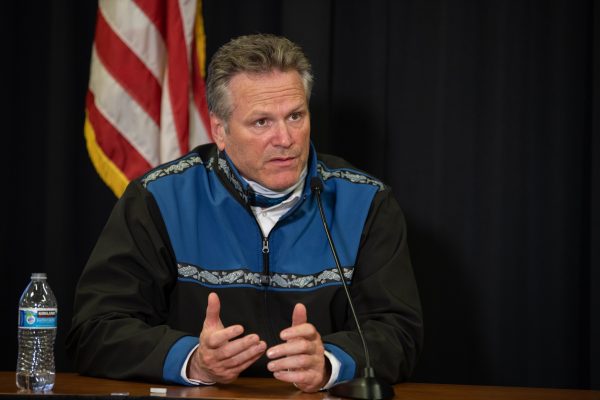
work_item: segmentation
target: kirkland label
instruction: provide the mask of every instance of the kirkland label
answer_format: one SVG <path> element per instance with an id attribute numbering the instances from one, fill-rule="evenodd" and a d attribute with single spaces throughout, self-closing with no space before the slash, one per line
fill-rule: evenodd
<path id="1" fill-rule="evenodd" d="M 18 327 L 28 329 L 55 329 L 57 326 L 57 308 L 19 308 L 19 316 Z"/>

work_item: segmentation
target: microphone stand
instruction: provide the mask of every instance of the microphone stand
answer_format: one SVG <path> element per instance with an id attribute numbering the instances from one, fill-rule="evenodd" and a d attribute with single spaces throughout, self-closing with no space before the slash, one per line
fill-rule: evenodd
<path id="1" fill-rule="evenodd" d="M 365 339 L 361 329 L 345 279 L 339 260 L 326 220 L 322 204 L 320 195 L 324 185 L 318 177 L 311 178 L 311 189 L 315 195 L 321 218 L 333 257 L 355 322 L 359 336 L 361 339 L 365 356 L 365 367 L 363 372 L 364 376 L 341 382 L 333 386 L 329 389 L 329 393 L 335 396 L 363 400 L 382 400 L 391 399 L 395 394 L 392 386 L 375 376 L 374 369 L 371 367 L 369 354 Z"/>

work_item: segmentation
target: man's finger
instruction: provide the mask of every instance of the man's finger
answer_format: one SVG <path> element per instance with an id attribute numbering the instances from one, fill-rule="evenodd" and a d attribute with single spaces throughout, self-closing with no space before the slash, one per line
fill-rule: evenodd
<path id="1" fill-rule="evenodd" d="M 292 318 L 292 326 L 294 326 L 302 324 L 307 322 L 307 312 L 306 308 L 303 304 L 299 303 L 294 307 Z"/>
<path id="2" fill-rule="evenodd" d="M 257 360 L 262 356 L 263 352 L 258 351 L 257 354 L 252 357 L 246 361 L 239 365 L 232 369 L 238 374 L 245 370 Z M 266 348 L 266 343 L 265 346 Z"/>
<path id="3" fill-rule="evenodd" d="M 241 335 L 244 331 L 243 326 L 239 325 L 234 325 L 214 331 L 207 334 L 206 335 L 204 331 L 201 335 L 201 340 L 202 344 L 208 348 L 213 349 L 219 348 L 224 345 L 229 341 Z"/>
<path id="4" fill-rule="evenodd" d="M 317 357 L 308 355 L 301 353 L 303 354 L 292 355 L 285 357 L 279 359 L 274 361 L 269 362 L 267 365 L 268 370 L 272 372 L 282 371 L 299 370 L 310 369 L 317 365 Z"/>
<path id="5" fill-rule="evenodd" d="M 213 292 L 211 292 L 208 297 L 208 302 L 206 311 L 206 315 L 204 323 L 204 326 L 212 328 L 222 326 L 220 319 L 220 302 L 219 298 L 217 294 Z"/>
<path id="6" fill-rule="evenodd" d="M 223 367 L 231 369 L 239 367 L 241 365 L 245 365 L 249 361 L 258 359 L 265 351 L 267 347 L 265 341 L 260 341 L 256 343 L 244 348 L 243 350 L 225 359 L 223 359 L 222 363 Z"/>
<path id="7" fill-rule="evenodd" d="M 307 324 L 307 312 L 306 308 L 303 304 L 299 303 L 294 306 L 292 317 L 292 326 L 280 332 L 280 338 L 285 341 L 291 340 L 296 337 L 305 337 L 306 333 L 306 329 L 312 328 L 312 324 Z"/>
<path id="8" fill-rule="evenodd" d="M 275 346 L 269 349 L 267 353 L 267 357 L 274 360 L 279 358 L 302 354 L 314 354 L 316 350 L 316 346 L 312 341 L 302 340 L 293 340 L 288 342 Z"/>
<path id="9" fill-rule="evenodd" d="M 217 359 L 222 360 L 230 358 L 254 346 L 260 342 L 258 335 L 254 334 L 250 334 L 243 337 L 233 340 L 226 340 L 219 346 L 215 346 L 215 350 L 217 351 Z"/>
<path id="10" fill-rule="evenodd" d="M 279 380 L 286 382 L 295 383 L 300 383 L 306 380 L 309 374 L 306 370 L 297 370 L 285 370 L 277 371 L 273 372 L 274 377 Z"/>

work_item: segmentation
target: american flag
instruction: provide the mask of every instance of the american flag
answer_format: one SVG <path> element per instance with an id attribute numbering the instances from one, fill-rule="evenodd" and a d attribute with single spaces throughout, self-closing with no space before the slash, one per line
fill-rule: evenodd
<path id="1" fill-rule="evenodd" d="M 209 119 L 206 105 L 204 80 L 205 60 L 205 40 L 201 0 L 99 0 L 94 44 L 92 51 L 90 77 L 86 101 L 85 137 L 89 155 L 100 176 L 117 196 L 121 195 L 129 181 L 141 175 L 153 167 L 178 157 L 197 145 L 211 141 Z"/>

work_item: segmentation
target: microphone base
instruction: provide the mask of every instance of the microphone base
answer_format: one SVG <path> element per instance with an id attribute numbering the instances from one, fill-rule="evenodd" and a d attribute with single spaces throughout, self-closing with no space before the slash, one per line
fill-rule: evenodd
<path id="1" fill-rule="evenodd" d="M 395 394 L 392 386 L 381 380 L 375 377 L 360 377 L 347 381 L 341 382 L 331 387 L 328 391 L 332 396 L 355 399 L 374 400 L 383 400 L 393 398 Z"/>

